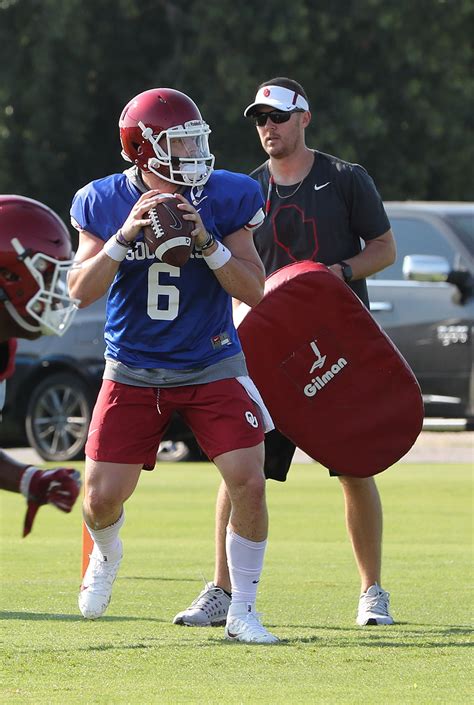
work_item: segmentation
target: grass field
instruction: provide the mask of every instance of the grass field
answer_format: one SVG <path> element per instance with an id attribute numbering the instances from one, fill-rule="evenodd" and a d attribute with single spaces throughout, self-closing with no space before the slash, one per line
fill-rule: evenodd
<path id="1" fill-rule="evenodd" d="M 125 555 L 108 612 L 100 621 L 87 622 L 78 615 L 76 595 L 80 580 L 81 513 L 78 506 L 69 517 L 49 507 L 40 510 L 33 533 L 25 540 L 19 538 L 24 508 L 22 497 L 5 492 L 1 493 L 1 626 L 3 649 L 0 702 L 11 704 L 155 705 L 180 703 L 213 704 L 274 704 L 400 705 L 441 703 L 447 705 L 472 702 L 472 660 L 469 655 L 472 602 L 471 468 L 467 465 L 399 465 L 378 477 L 385 512 L 384 587 L 390 591 L 396 626 L 359 629 L 354 622 L 358 593 L 358 577 L 344 528 L 342 495 L 337 480 L 330 480 L 319 465 L 294 465 L 286 485 L 268 483 L 271 534 L 258 605 L 266 623 L 283 641 L 277 646 L 254 646 L 225 643 L 222 628 L 190 629 L 171 625 L 172 617 L 195 597 L 202 585 L 201 574 L 211 581 L 213 562 L 213 505 L 218 476 L 211 464 L 165 464 L 153 473 L 143 473 L 139 488 L 127 506 L 127 520 L 123 530 Z"/>

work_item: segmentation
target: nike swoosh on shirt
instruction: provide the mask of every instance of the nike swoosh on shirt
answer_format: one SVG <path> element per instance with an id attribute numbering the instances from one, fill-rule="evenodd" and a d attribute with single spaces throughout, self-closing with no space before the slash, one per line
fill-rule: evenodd
<path id="1" fill-rule="evenodd" d="M 317 191 L 325 187 L 331 183 L 329 182 L 324 183 L 326 184 L 319 185 L 315 184 L 314 187 L 315 190 Z"/>

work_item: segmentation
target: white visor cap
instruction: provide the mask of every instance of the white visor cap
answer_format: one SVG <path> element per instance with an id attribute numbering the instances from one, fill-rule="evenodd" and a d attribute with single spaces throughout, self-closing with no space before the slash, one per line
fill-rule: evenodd
<path id="1" fill-rule="evenodd" d="M 245 109 L 244 114 L 245 118 L 251 116 L 256 107 L 263 105 L 272 107 L 277 110 L 287 112 L 299 109 L 299 110 L 308 111 L 309 107 L 308 103 L 304 97 L 294 91 L 280 86 L 266 85 L 259 89 L 256 95 L 254 102 Z"/>

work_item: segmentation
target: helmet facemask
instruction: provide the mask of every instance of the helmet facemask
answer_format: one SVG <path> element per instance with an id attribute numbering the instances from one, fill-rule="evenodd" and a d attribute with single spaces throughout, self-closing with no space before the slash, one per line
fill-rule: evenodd
<path id="1" fill-rule="evenodd" d="M 148 159 L 147 166 L 150 171 L 159 177 L 173 183 L 188 186 L 201 186 L 206 183 L 212 172 L 215 159 L 209 149 L 208 136 L 211 131 L 208 125 L 202 120 L 192 120 L 181 125 L 172 127 L 162 131 L 158 135 L 154 135 L 151 128 L 145 126 L 143 122 L 137 122 L 142 132 L 142 137 L 150 143 L 156 156 Z"/>
<path id="2" fill-rule="evenodd" d="M 80 301 L 72 298 L 68 295 L 67 280 L 67 274 L 73 265 L 73 260 L 58 260 L 42 253 L 36 253 L 32 255 L 21 244 L 17 238 L 12 238 L 11 243 L 28 272 L 30 282 L 25 284 L 25 289 L 31 290 L 37 287 L 37 291 L 21 306 L 15 306 L 7 297 L 3 302 L 5 308 L 14 321 L 24 329 L 31 332 L 39 332 L 43 335 L 55 335 L 62 336 L 69 327 L 76 312 Z M 23 317 L 23 313 L 39 324 L 34 325 Z M 9 287 L 4 286 L 7 296 Z"/>

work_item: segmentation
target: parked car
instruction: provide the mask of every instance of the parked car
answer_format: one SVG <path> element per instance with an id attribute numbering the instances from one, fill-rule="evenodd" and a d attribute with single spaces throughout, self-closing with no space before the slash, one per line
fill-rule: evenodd
<path id="1" fill-rule="evenodd" d="M 368 280 L 372 313 L 408 361 L 422 387 L 426 417 L 466 418 L 469 425 L 474 422 L 473 334 L 474 306 L 474 204 L 456 203 L 389 202 L 385 204 L 397 241 L 398 256 L 395 264 Z M 71 327 L 62 338 L 45 337 L 35 341 L 19 341 L 16 372 L 7 385 L 7 397 L 0 432 L 0 445 L 6 446 L 30 444 L 44 459 L 60 462 L 82 458 L 92 409 L 101 381 L 104 348 L 103 335 L 105 300 L 101 299 L 90 307 L 79 311 Z M 176 416 L 172 421 L 160 448 L 159 459 L 191 460 L 204 458 L 189 428 Z"/>
<path id="2" fill-rule="evenodd" d="M 389 202 L 385 204 L 397 244 L 397 260 L 395 264 L 372 277 L 368 281 L 371 312 L 399 349 L 414 371 L 422 390 L 426 417 L 465 418 L 469 427 L 474 419 L 473 331 L 474 319 L 474 203 Z"/>

